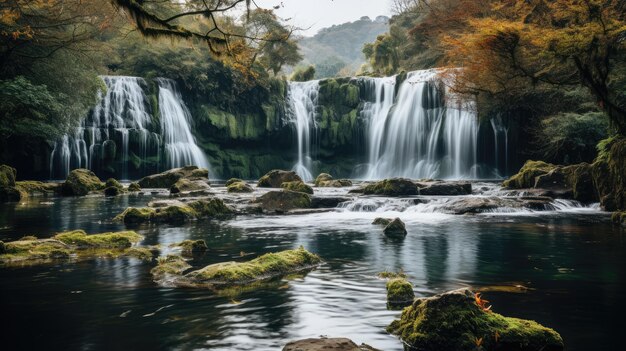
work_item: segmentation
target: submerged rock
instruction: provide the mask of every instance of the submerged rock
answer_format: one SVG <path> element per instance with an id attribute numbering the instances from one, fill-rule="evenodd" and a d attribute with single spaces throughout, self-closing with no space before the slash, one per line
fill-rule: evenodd
<path id="1" fill-rule="evenodd" d="M 542 350 L 549 351 L 559 351 L 564 349 L 563 341 L 559 334 L 553 330 L 542 326 L 536 322 L 503 316 L 488 310 L 484 300 L 479 300 L 469 289 L 461 289 L 428 298 L 422 298 L 415 300 L 411 306 L 404 309 L 400 319 L 393 321 L 387 329 L 390 333 L 400 336 L 407 347 L 417 350 L 448 350 L 471 351 L 476 350 L 477 340 L 481 340 L 481 347 L 485 350 L 507 350 L 530 351 Z"/>
<path id="2" fill-rule="evenodd" d="M 407 233 L 405 224 L 398 218 L 396 218 L 388 224 L 384 229 L 384 233 L 387 237 L 394 238 L 402 238 L 406 237 Z"/>
<path id="3" fill-rule="evenodd" d="M 189 192 L 207 190 L 211 189 L 209 183 L 208 178 L 202 178 L 190 179 L 184 178 L 178 180 L 175 184 L 170 187 L 170 194 L 177 194 Z"/>
<path id="4" fill-rule="evenodd" d="M 274 212 L 286 212 L 295 209 L 312 208 L 312 203 L 311 198 L 308 194 L 286 190 L 282 191 L 271 191 L 259 197 L 258 199 L 254 200 L 254 203 L 258 203 L 264 211 Z"/>
<path id="5" fill-rule="evenodd" d="M 285 351 L 379 351 L 366 344 L 357 345 L 349 339 L 345 338 L 318 338 L 316 339 L 307 339 L 289 342 L 282 350 Z"/>
<path id="6" fill-rule="evenodd" d="M 208 246 L 204 240 L 186 240 L 180 243 L 172 245 L 174 246 L 182 248 L 182 253 L 185 255 L 189 255 L 206 252 L 208 250 Z"/>
<path id="7" fill-rule="evenodd" d="M 401 309 L 407 306 L 411 305 L 415 297 L 412 284 L 404 278 L 392 278 L 386 283 L 387 297 L 388 307 L 391 309 Z"/>
<path id="8" fill-rule="evenodd" d="M 152 269 L 151 272 L 155 281 L 159 281 L 170 276 L 175 276 L 180 275 L 192 267 L 185 260 L 185 259 L 180 256 L 176 255 L 169 255 L 167 256 L 158 258 L 158 262 L 157 266 Z"/>
<path id="9" fill-rule="evenodd" d="M 340 204 L 344 202 L 350 201 L 351 199 L 350 197 L 332 196 L 311 196 L 311 208 L 320 209 L 336 208 Z"/>
<path id="10" fill-rule="evenodd" d="M 391 218 L 384 218 L 378 217 L 377 219 L 376 217 L 372 223 L 374 225 L 381 225 L 386 227 L 388 225 L 395 219 Z"/>
<path id="11" fill-rule="evenodd" d="M 207 169 L 199 168 L 196 166 L 189 166 L 185 167 L 174 169 L 158 174 L 145 177 L 138 182 L 141 188 L 162 188 L 169 189 L 181 179 L 208 179 L 209 173 Z"/>
<path id="12" fill-rule="evenodd" d="M 105 184 L 91 171 L 86 169 L 77 169 L 72 171 L 71 171 L 62 187 L 62 193 L 66 196 L 84 196 L 90 193 L 89 192 L 102 190 L 105 188 Z"/>
<path id="13" fill-rule="evenodd" d="M 172 277 L 171 282 L 174 286 L 204 288 L 213 288 L 217 289 L 235 285 L 245 285 L 286 275 L 315 268 L 322 261 L 318 256 L 309 252 L 302 247 L 294 250 L 288 250 L 276 253 L 269 253 L 261 256 L 248 262 L 228 262 L 213 264 L 177 277 Z M 160 273 L 165 269 L 171 270 L 169 261 L 165 266 L 157 271 Z M 172 259 L 173 262 L 177 262 L 177 268 L 181 261 Z"/>
<path id="14" fill-rule="evenodd" d="M 225 205 L 221 199 L 215 198 L 194 201 L 186 204 L 179 203 L 155 208 L 151 207 L 141 208 L 129 208 L 119 215 L 115 217 L 115 221 L 121 221 L 127 224 L 136 224 L 152 222 L 153 223 L 179 223 L 192 220 L 210 218 L 223 218 L 231 215 L 235 212 L 231 208 Z"/>
<path id="15" fill-rule="evenodd" d="M 250 185 L 243 181 L 238 181 L 240 182 L 234 182 L 227 185 L 227 191 L 230 193 L 250 193 L 254 192 L 254 190 Z"/>
<path id="16" fill-rule="evenodd" d="M 142 240 L 144 237 L 133 231 L 126 231 L 100 234 L 88 235 L 82 230 L 76 230 L 74 231 L 59 233 L 52 238 L 63 243 L 79 249 L 91 249 L 96 248 L 100 249 L 104 248 L 113 249 L 119 249 L 130 248 L 133 244 Z"/>
<path id="17" fill-rule="evenodd" d="M 366 195 L 374 195 L 397 196 L 405 196 L 418 195 L 418 190 L 417 186 L 414 182 L 409 179 L 397 178 L 387 179 L 368 185 L 361 189 L 359 191 Z"/>
<path id="18" fill-rule="evenodd" d="M 283 183 L 292 182 L 303 181 L 294 171 L 272 170 L 265 175 L 259 179 L 257 186 L 259 187 L 272 188 L 281 188 Z"/>
<path id="19" fill-rule="evenodd" d="M 292 182 L 288 182 L 282 183 L 281 187 L 284 189 L 292 191 L 305 193 L 308 194 L 314 194 L 313 188 L 301 181 L 294 181 Z"/>

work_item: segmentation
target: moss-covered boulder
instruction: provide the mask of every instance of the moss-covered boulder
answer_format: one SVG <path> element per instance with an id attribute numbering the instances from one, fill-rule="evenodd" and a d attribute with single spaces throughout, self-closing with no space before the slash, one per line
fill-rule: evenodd
<path id="1" fill-rule="evenodd" d="M 0 250 L 0 263 L 5 264 L 10 264 L 32 262 L 43 262 L 51 260 L 69 259 L 71 254 L 71 248 L 67 245 L 57 240 L 51 239 L 37 239 L 27 238 L 27 239 L 10 242 L 2 243 Z"/>
<path id="2" fill-rule="evenodd" d="M 150 207 L 142 208 L 129 208 L 119 215 L 115 217 L 115 221 L 120 221 L 126 224 L 155 223 L 170 223 L 175 224 L 198 219 L 217 218 L 225 218 L 235 213 L 230 207 L 226 206 L 222 200 L 217 198 L 211 198 L 190 202 L 186 204 L 179 203 L 168 206 L 155 208 Z"/>
<path id="3" fill-rule="evenodd" d="M 84 196 L 93 191 L 98 191 L 104 189 L 105 185 L 92 171 L 85 169 L 78 169 L 71 171 L 63 185 L 62 192 L 64 196 Z"/>
<path id="4" fill-rule="evenodd" d="M 523 166 L 518 173 L 503 182 L 503 186 L 514 189 L 518 189 L 533 188 L 535 185 L 537 177 L 547 174 L 556 168 L 556 166 L 542 161 L 536 161 L 528 160 Z"/>
<path id="5" fill-rule="evenodd" d="M 265 194 L 252 202 L 254 203 L 258 203 L 264 211 L 275 212 L 286 212 L 295 209 L 300 209 L 311 208 L 312 204 L 311 197 L 306 193 L 284 190 L 282 191 L 272 191 Z"/>
<path id="6" fill-rule="evenodd" d="M 250 193 L 254 192 L 254 190 L 250 185 L 243 181 L 239 181 L 241 182 L 236 182 L 232 183 L 227 186 L 227 191 L 230 193 Z"/>
<path id="7" fill-rule="evenodd" d="M 117 196 L 121 193 L 120 189 L 116 187 L 106 187 L 104 191 L 104 195 L 108 197 L 112 197 Z"/>
<path id="8" fill-rule="evenodd" d="M 141 188 L 161 188 L 168 189 L 172 187 L 175 183 L 181 179 L 209 179 L 209 173 L 207 169 L 199 168 L 196 166 L 189 166 L 170 170 L 162 173 L 149 176 L 142 178 L 138 183 Z"/>
<path id="9" fill-rule="evenodd" d="M 619 226 L 626 227 L 626 212 L 616 212 L 612 214 L 612 221 L 614 225 Z"/>
<path id="10" fill-rule="evenodd" d="M 318 265 L 321 261 L 320 257 L 300 247 L 294 250 L 289 250 L 276 253 L 269 253 L 261 256 L 248 262 L 227 262 L 209 265 L 199 270 L 193 271 L 188 273 L 176 280 L 175 284 L 181 286 L 218 288 L 226 286 L 250 284 L 259 281 L 266 280 L 298 272 L 312 269 Z"/>
<path id="11" fill-rule="evenodd" d="M 0 165 L 0 202 L 16 202 L 21 200 L 26 194 L 17 187 L 16 186 L 16 169 L 6 165 Z"/>
<path id="12" fill-rule="evenodd" d="M 138 183 L 134 182 L 129 185 L 127 190 L 130 192 L 139 192 L 141 191 L 141 187 Z"/>
<path id="13" fill-rule="evenodd" d="M 397 178 L 387 179 L 366 186 L 359 191 L 367 195 L 401 196 L 405 196 L 418 195 L 418 188 L 416 184 L 409 179 Z"/>
<path id="14" fill-rule="evenodd" d="M 386 218 L 378 217 L 377 219 L 376 217 L 372 223 L 374 225 L 380 225 L 385 227 L 391 223 L 394 219 L 392 218 Z"/>
<path id="15" fill-rule="evenodd" d="M 351 340 L 346 338 L 312 338 L 289 342 L 281 351 L 378 351 L 377 349 L 365 344 L 358 345 Z"/>
<path id="16" fill-rule="evenodd" d="M 467 182 L 456 182 L 436 181 L 438 182 L 422 183 L 418 183 L 418 190 L 420 195 L 429 196 L 453 196 L 472 195 L 472 188 L 471 183 Z"/>
<path id="17" fill-rule="evenodd" d="M 176 255 L 170 255 L 158 258 L 157 262 L 158 262 L 157 266 L 152 269 L 151 272 L 155 281 L 159 281 L 172 275 L 180 275 L 187 270 L 191 268 L 191 264 L 190 266 L 185 259 L 180 256 Z"/>
<path id="18" fill-rule="evenodd" d="M 390 238 L 402 238 L 406 237 L 407 233 L 406 227 L 404 223 L 398 218 L 396 218 L 387 225 L 385 227 L 383 231 L 385 235 L 386 236 Z"/>
<path id="19" fill-rule="evenodd" d="M 203 178 L 199 179 L 190 179 L 184 178 L 178 180 L 175 184 L 170 187 L 170 194 L 176 194 L 195 191 L 207 190 L 211 189 L 208 180 Z"/>
<path id="20" fill-rule="evenodd" d="M 200 253 L 206 252 L 208 250 L 208 246 L 204 240 L 186 240 L 180 243 L 174 244 L 175 247 L 179 247 L 182 249 L 182 253 L 186 255 L 190 255 Z"/>
<path id="21" fill-rule="evenodd" d="M 412 284 L 404 278 L 392 278 L 386 283 L 387 297 L 388 307 L 391 309 L 401 309 L 409 305 L 411 305 L 415 297 Z"/>
<path id="22" fill-rule="evenodd" d="M 284 189 L 292 191 L 305 193 L 308 194 L 314 194 L 313 188 L 301 181 L 295 181 L 293 182 L 288 182 L 282 183 L 281 187 Z"/>
<path id="23" fill-rule="evenodd" d="M 403 278 L 403 279 L 407 278 L 407 275 L 401 270 L 397 272 L 393 272 L 389 271 L 386 270 L 377 274 L 377 277 L 383 279 L 388 279 Z"/>
<path id="24" fill-rule="evenodd" d="M 477 341 L 481 340 L 481 346 L 482 350 L 553 351 L 559 351 L 564 349 L 563 340 L 557 332 L 532 321 L 508 317 L 487 310 L 483 302 L 479 301 L 482 305 L 477 304 L 476 295 L 467 289 L 461 289 L 432 297 L 416 299 L 411 306 L 404 309 L 400 319 L 393 321 L 387 329 L 390 333 L 400 336 L 407 347 L 416 350 L 444 350 L 473 351 L 477 349 Z"/>
<path id="25" fill-rule="evenodd" d="M 123 249 L 131 247 L 134 244 L 142 240 L 142 236 L 133 231 L 127 231 L 87 235 L 85 231 L 81 230 L 59 233 L 52 238 L 63 243 L 80 249 L 95 248 Z"/>
<path id="26" fill-rule="evenodd" d="M 0 187 L 0 203 L 5 202 L 17 202 L 21 200 L 22 198 L 26 196 L 27 195 L 23 192 L 17 187 Z"/>
<path id="27" fill-rule="evenodd" d="M 317 186 L 319 187 L 322 182 L 326 182 L 330 181 L 334 179 L 331 174 L 325 173 L 320 173 L 316 178 L 314 182 L 315 186 Z"/>
<path id="28" fill-rule="evenodd" d="M 604 141 L 599 144 L 599 154 L 592 167 L 592 174 L 597 196 L 600 201 L 603 208 L 607 211 L 626 211 L 626 137 L 613 137 Z"/>
<path id="29" fill-rule="evenodd" d="M 117 180 L 113 178 L 109 178 L 105 183 L 105 188 L 112 187 L 118 188 L 121 191 L 125 190 L 124 189 L 123 185 Z"/>
<path id="30" fill-rule="evenodd" d="M 230 178 L 225 184 L 226 187 L 228 187 L 233 184 L 236 183 L 247 183 L 243 180 L 238 178 Z"/>
<path id="31" fill-rule="evenodd" d="M 280 188 L 283 183 L 292 182 L 303 181 L 294 171 L 272 170 L 265 175 L 259 179 L 257 186 L 259 187 L 272 188 Z"/>
<path id="32" fill-rule="evenodd" d="M 57 194 L 61 193 L 62 187 L 62 183 L 58 183 L 35 181 L 17 181 L 15 187 L 23 193 L 31 195 L 32 194 L 40 194 L 44 195 Z"/>
<path id="33" fill-rule="evenodd" d="M 353 185 L 352 181 L 345 179 L 334 179 L 330 174 L 326 173 L 322 173 L 315 179 L 315 186 L 320 187 L 333 187 L 335 188 L 348 187 Z"/>

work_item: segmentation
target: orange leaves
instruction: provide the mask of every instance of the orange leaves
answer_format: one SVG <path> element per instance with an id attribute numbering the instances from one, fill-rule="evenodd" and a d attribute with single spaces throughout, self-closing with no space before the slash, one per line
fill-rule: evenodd
<path id="1" fill-rule="evenodd" d="M 491 305 L 487 306 L 487 304 L 490 302 L 487 300 L 485 300 L 481 298 L 481 293 L 475 293 L 475 301 L 476 305 L 480 307 L 483 311 L 490 312 L 492 306 Z"/>

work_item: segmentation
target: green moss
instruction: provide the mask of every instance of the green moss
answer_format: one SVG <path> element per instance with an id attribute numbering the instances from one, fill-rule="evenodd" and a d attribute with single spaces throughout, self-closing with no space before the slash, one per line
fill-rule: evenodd
<path id="1" fill-rule="evenodd" d="M 619 226 L 626 227 L 626 212 L 614 212 L 612 215 L 612 221 L 615 225 Z"/>
<path id="2" fill-rule="evenodd" d="M 318 187 L 333 187 L 335 188 L 348 187 L 353 185 L 352 181 L 351 181 L 347 179 L 337 179 L 339 180 L 320 181 Z"/>
<path id="3" fill-rule="evenodd" d="M 600 150 L 599 156 L 592 166 L 592 173 L 595 187 L 603 208 L 608 211 L 622 211 L 626 210 L 626 138 L 622 137 L 614 137 L 603 145 L 604 150 Z"/>
<path id="4" fill-rule="evenodd" d="M 91 171 L 86 169 L 76 169 L 71 172 L 63 184 L 63 194 L 69 196 L 83 196 L 92 191 L 102 190 L 104 188 L 105 184 L 101 182 L 99 178 Z"/>
<path id="5" fill-rule="evenodd" d="M 128 191 L 131 192 L 137 192 L 141 191 L 141 188 L 139 184 L 134 182 L 128 186 Z"/>
<path id="6" fill-rule="evenodd" d="M 250 193 L 254 192 L 254 190 L 250 185 L 245 182 L 241 181 L 242 182 L 237 182 L 229 184 L 227 187 L 227 191 L 230 193 Z"/>
<path id="7" fill-rule="evenodd" d="M 161 208 L 129 208 L 119 215 L 115 217 L 115 221 L 121 221 L 127 224 L 136 224 L 152 222 L 157 223 L 179 223 L 195 219 L 210 218 L 224 218 L 233 214 L 233 210 L 224 204 L 223 201 L 217 198 L 213 198 L 206 200 L 200 200 L 189 203 L 185 205 L 173 205 Z"/>
<path id="8" fill-rule="evenodd" d="M 57 240 L 48 239 L 36 240 L 29 239 L 5 243 L 2 244 L 3 248 L 0 252 L 0 263 L 6 264 L 30 262 L 39 262 L 57 259 L 70 259 L 71 248 L 67 245 Z"/>
<path id="9" fill-rule="evenodd" d="M 316 178 L 314 184 L 319 187 L 320 185 L 320 183 L 330 181 L 334 179 L 330 174 L 326 173 L 320 173 Z"/>
<path id="10" fill-rule="evenodd" d="M 185 275 L 185 279 L 195 284 L 228 285 L 241 285 L 260 280 L 264 280 L 312 268 L 320 263 L 321 259 L 316 255 L 309 252 L 302 247 L 298 249 L 266 254 L 248 262 L 239 263 L 235 262 L 229 262 L 214 264 L 199 270 L 191 272 Z"/>
<path id="11" fill-rule="evenodd" d="M 230 178 L 225 184 L 226 188 L 227 187 L 235 183 L 245 183 L 245 181 L 241 179 L 237 178 Z"/>
<path id="12" fill-rule="evenodd" d="M 47 194 L 59 193 L 61 189 L 61 185 L 57 183 L 48 183 L 36 181 L 19 181 L 14 184 L 16 184 L 16 188 L 18 188 L 25 193 L 32 194 L 36 193 Z"/>
<path id="13" fill-rule="evenodd" d="M 384 271 L 377 274 L 377 277 L 383 279 L 403 278 L 407 278 L 407 275 L 401 270 L 398 272 L 396 272 Z"/>
<path id="14" fill-rule="evenodd" d="M 282 191 L 272 191 L 265 194 L 255 200 L 255 203 L 260 203 L 263 210 L 268 211 L 284 212 L 295 209 L 310 208 L 312 205 L 311 197 L 305 193 L 284 190 Z"/>
<path id="15" fill-rule="evenodd" d="M 35 236 L 25 236 L 21 238 L 20 241 L 28 241 L 37 240 L 39 239 Z"/>
<path id="16" fill-rule="evenodd" d="M 387 300 L 390 308 L 394 309 L 397 308 L 404 307 L 412 303 L 415 297 L 412 284 L 403 278 L 393 278 L 388 281 L 386 285 L 387 293 Z"/>
<path id="17" fill-rule="evenodd" d="M 174 247 L 178 247 L 182 248 L 182 253 L 186 255 L 192 255 L 192 254 L 205 252 L 208 250 L 208 246 L 204 240 L 185 240 L 183 242 L 171 245 Z"/>
<path id="18" fill-rule="evenodd" d="M 272 170 L 265 175 L 259 179 L 257 186 L 259 187 L 276 188 L 280 188 L 283 183 L 290 182 L 294 182 L 298 181 L 302 182 L 302 180 L 295 172 L 291 171 L 276 170 Z"/>
<path id="19" fill-rule="evenodd" d="M 507 317 L 488 311 L 484 310 L 475 303 L 474 294 L 466 289 L 462 289 L 430 298 L 418 299 L 409 307 L 404 309 L 400 319 L 393 322 L 388 328 L 388 332 L 400 336 L 407 347 L 420 350 L 476 350 L 475 340 L 482 339 L 482 349 L 487 350 L 517 350 L 521 351 L 552 350 L 563 350 L 563 342 L 559 334 L 553 330 L 542 326 L 536 322 Z"/>
<path id="20" fill-rule="evenodd" d="M 0 165 L 0 187 L 14 187 L 16 184 L 16 169 L 12 167 L 5 165 Z"/>
<path id="21" fill-rule="evenodd" d="M 309 194 L 313 194 L 314 192 L 312 188 L 306 184 L 301 181 L 296 181 L 292 182 L 286 182 L 281 185 L 283 189 Z"/>
<path id="22" fill-rule="evenodd" d="M 153 252 L 149 248 L 141 247 L 133 247 L 129 249 L 124 253 L 124 256 L 131 257 L 144 261 L 152 261 L 153 257 L 154 257 Z"/>
<path id="23" fill-rule="evenodd" d="M 524 165 L 517 174 L 511 177 L 507 180 L 503 182 L 503 186 L 516 189 L 533 188 L 535 185 L 536 177 L 547 174 L 548 173 L 556 168 L 556 166 L 542 161 L 536 161 L 528 160 Z"/>
<path id="24" fill-rule="evenodd" d="M 388 225 L 393 221 L 393 219 L 387 218 L 383 218 L 377 217 L 379 218 L 375 218 L 375 220 L 371 223 L 374 225 L 381 225 L 386 227 Z"/>
<path id="25" fill-rule="evenodd" d="M 155 280 L 159 280 L 168 276 L 169 275 L 179 275 L 192 267 L 180 256 L 176 255 L 169 255 L 165 257 L 159 257 L 157 266 L 152 269 L 151 273 L 155 279 Z"/>
<path id="26" fill-rule="evenodd" d="M 113 233 L 108 233 L 88 235 L 82 230 L 77 230 L 56 234 L 53 238 L 65 244 L 80 248 L 99 248 L 122 249 L 131 247 L 131 245 L 140 241 L 144 238 L 142 236 L 133 231 L 128 231 Z"/>
<path id="27" fill-rule="evenodd" d="M 392 179 L 387 179 L 365 186 L 361 191 L 366 195 L 376 195 L 397 196 L 418 195 L 418 190 L 417 185 L 408 179 L 394 178 Z"/>
<path id="28" fill-rule="evenodd" d="M 105 183 L 105 188 L 114 187 L 120 190 L 123 190 L 124 188 L 122 184 L 117 180 L 113 178 L 109 178 Z"/>

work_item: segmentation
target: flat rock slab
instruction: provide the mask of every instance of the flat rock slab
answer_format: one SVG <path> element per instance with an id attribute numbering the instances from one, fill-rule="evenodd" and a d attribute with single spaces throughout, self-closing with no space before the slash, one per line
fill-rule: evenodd
<path id="1" fill-rule="evenodd" d="M 305 339 L 288 343 L 283 349 L 283 351 L 380 351 L 364 344 L 359 346 L 349 339 L 345 338 L 320 338 L 318 339 Z"/>

